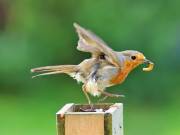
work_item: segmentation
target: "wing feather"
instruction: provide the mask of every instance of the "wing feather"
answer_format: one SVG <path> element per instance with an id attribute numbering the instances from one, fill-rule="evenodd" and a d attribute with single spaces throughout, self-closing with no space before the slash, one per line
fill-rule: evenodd
<path id="1" fill-rule="evenodd" d="M 74 27 L 75 27 L 79 37 L 78 45 L 77 48 L 79 51 L 88 52 L 92 53 L 93 57 L 98 57 L 103 54 L 104 54 L 106 59 L 112 64 L 118 67 L 121 67 L 121 65 L 120 61 L 119 61 L 116 53 L 109 47 L 108 46 L 102 39 L 97 36 L 92 32 L 88 30 L 87 30 L 76 23 L 74 23 Z"/>

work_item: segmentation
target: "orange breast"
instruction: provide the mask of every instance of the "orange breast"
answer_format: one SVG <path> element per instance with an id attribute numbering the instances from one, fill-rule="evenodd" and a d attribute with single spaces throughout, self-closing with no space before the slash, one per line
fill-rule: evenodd
<path id="1" fill-rule="evenodd" d="M 126 78 L 129 72 L 133 69 L 133 65 L 131 63 L 127 62 L 126 61 L 125 67 L 122 71 L 121 69 L 116 76 L 112 78 L 111 83 L 114 84 L 118 84 L 123 82 Z"/>
<path id="2" fill-rule="evenodd" d="M 117 84 L 122 83 L 125 79 L 127 77 L 128 73 L 124 71 L 118 71 L 120 72 L 116 75 L 118 76 L 113 77 L 111 81 L 112 84 Z"/>

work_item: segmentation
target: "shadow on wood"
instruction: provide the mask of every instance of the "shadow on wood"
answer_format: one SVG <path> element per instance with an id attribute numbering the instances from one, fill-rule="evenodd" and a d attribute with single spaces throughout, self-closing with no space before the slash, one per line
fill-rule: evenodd
<path id="1" fill-rule="evenodd" d="M 93 105 L 93 110 L 96 112 L 84 112 L 84 110 L 89 110 L 90 106 L 88 105 L 84 105 L 69 103 L 70 104 L 66 104 L 63 108 L 58 111 L 56 115 L 57 123 L 57 127 L 58 135 L 123 135 L 123 104 L 121 103 L 109 104 L 99 104 Z"/>

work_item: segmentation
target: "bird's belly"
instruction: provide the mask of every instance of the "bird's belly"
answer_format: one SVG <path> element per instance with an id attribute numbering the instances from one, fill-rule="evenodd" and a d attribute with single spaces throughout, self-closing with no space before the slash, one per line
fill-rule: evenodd
<path id="1" fill-rule="evenodd" d="M 119 73 L 119 68 L 111 66 L 107 66 L 105 67 L 101 70 L 98 72 L 98 76 L 99 76 L 97 81 L 100 86 L 105 87 L 109 87 L 114 85 L 116 85 L 112 83 L 111 80 L 116 77 Z"/>
<path id="2" fill-rule="evenodd" d="M 93 96 L 99 96 L 102 94 L 98 91 L 100 90 L 98 83 L 95 81 L 97 80 L 91 79 L 87 81 L 89 82 L 86 83 L 86 91 L 92 95 Z"/>

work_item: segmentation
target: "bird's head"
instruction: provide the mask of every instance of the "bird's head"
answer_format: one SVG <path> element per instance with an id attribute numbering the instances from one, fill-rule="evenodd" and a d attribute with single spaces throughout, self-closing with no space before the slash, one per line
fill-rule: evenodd
<path id="1" fill-rule="evenodd" d="M 151 60 L 146 59 L 146 58 L 143 53 L 137 51 L 131 50 L 125 50 L 127 51 L 123 51 L 118 54 L 120 54 L 124 56 L 124 64 L 126 65 L 123 65 L 127 68 L 128 66 L 130 70 L 131 68 L 131 70 L 138 66 L 138 65 L 142 64 L 146 64 L 148 66 L 145 68 L 143 68 L 143 71 L 150 71 L 152 70 L 154 65 L 153 62 L 149 61 Z"/>

